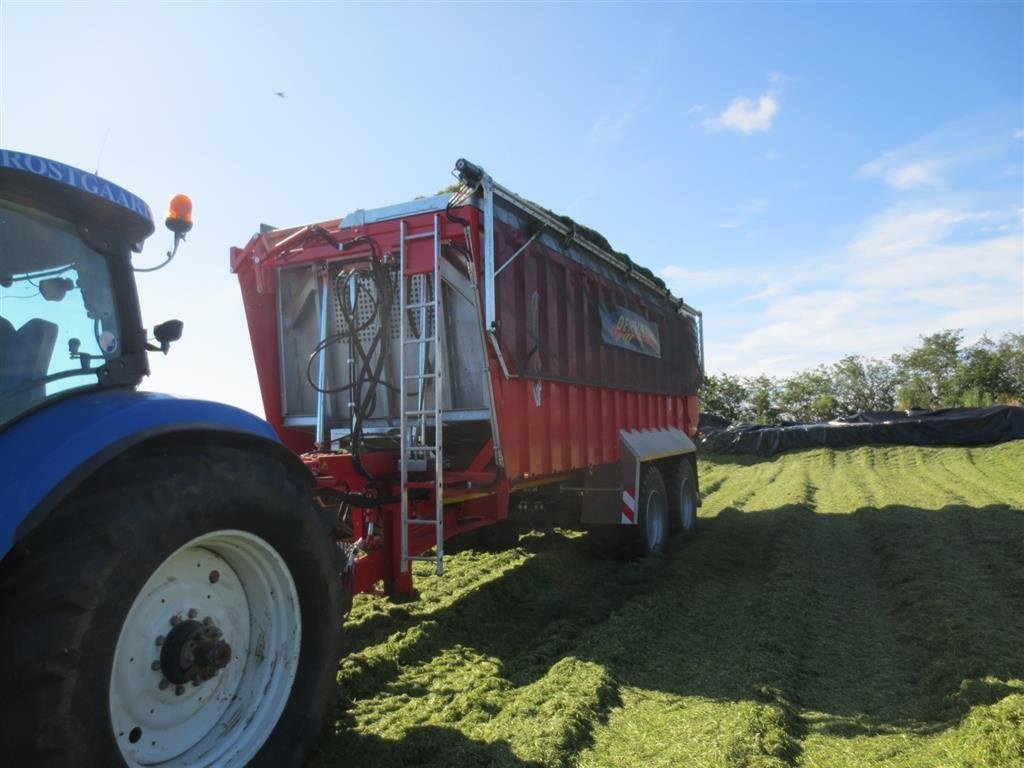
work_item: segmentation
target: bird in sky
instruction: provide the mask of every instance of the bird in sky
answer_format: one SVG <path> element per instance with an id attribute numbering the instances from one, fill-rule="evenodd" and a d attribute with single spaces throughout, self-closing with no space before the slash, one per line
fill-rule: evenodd
<path id="1" fill-rule="evenodd" d="M 275 92 L 275 95 L 283 99 L 284 97 L 285 99 L 285 93 L 283 92 Z"/>

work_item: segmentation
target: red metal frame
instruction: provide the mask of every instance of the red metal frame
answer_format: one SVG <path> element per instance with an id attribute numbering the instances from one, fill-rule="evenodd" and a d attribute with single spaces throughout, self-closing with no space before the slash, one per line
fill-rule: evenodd
<path id="1" fill-rule="evenodd" d="M 444 473 L 446 537 L 499 521 L 508 516 L 510 495 L 514 490 L 557 480 L 570 473 L 618 462 L 620 451 L 619 431 L 674 427 L 692 435 L 696 432 L 698 413 L 697 395 L 666 394 L 550 379 L 541 380 L 539 405 L 537 399 L 537 378 L 513 375 L 507 379 L 493 347 L 487 347 L 504 467 L 496 467 L 493 442 L 488 442 L 465 469 Z M 375 239 L 381 252 L 398 254 L 400 222 L 396 219 L 346 228 L 337 220 L 254 236 L 245 247 L 231 249 L 231 267 L 240 283 L 266 417 L 287 447 L 299 454 L 315 476 L 318 487 L 350 494 L 377 494 L 391 500 L 400 495 L 397 451 L 363 454 L 363 464 L 379 481 L 374 489 L 346 453 L 315 453 L 312 434 L 286 427 L 283 418 L 276 293 L 278 267 L 347 259 L 315 232 L 319 227 L 341 243 L 363 236 Z M 372 592 L 381 581 L 389 595 L 413 592 L 412 575 L 401 571 L 398 501 L 352 510 L 352 530 L 361 552 L 349 576 L 352 592 Z M 567 316 L 564 307 L 545 321 L 566 329 L 560 349 L 569 355 L 592 355 L 571 339 L 582 338 L 582 322 Z M 468 223 L 479 284 L 483 281 L 481 214 L 474 206 L 464 206 L 451 212 Z M 432 270 L 432 240 L 425 238 L 407 243 L 407 274 Z M 430 526 L 410 526 L 410 554 L 421 554 L 434 546 L 434 532 Z M 467 227 L 442 215 L 442 240 L 465 246 Z M 409 235 L 433 231 L 433 212 L 404 217 Z M 433 517 L 433 498 L 426 497 L 411 504 L 411 516 Z M 620 289 L 601 276 L 586 276 L 609 293 Z M 558 256 L 538 243 L 542 258 L 558 260 Z M 597 368 L 609 364 L 606 358 L 584 362 Z M 634 297 L 629 300 L 635 310 L 646 311 Z M 503 231 L 501 241 L 509 241 L 509 233 Z"/>

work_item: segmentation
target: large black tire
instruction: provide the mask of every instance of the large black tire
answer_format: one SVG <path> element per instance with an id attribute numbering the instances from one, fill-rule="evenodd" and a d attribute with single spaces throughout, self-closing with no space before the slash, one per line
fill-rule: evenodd
<path id="1" fill-rule="evenodd" d="M 128 765 L 116 741 L 111 714 L 112 666 L 122 627 L 137 595 L 157 568 L 189 541 L 217 531 L 241 531 L 269 543 L 287 567 L 298 597 L 301 634 L 296 671 L 285 706 L 249 766 L 300 766 L 320 736 L 323 711 L 334 686 L 345 603 L 339 579 L 339 552 L 328 534 L 332 522 L 321 519 L 310 503 L 310 489 L 298 473 L 263 455 L 229 448 L 206 447 L 189 451 L 137 451 L 104 468 L 73 494 L 0 565 L 0 602 L 3 619 L 0 660 L 4 690 L 0 731 L 6 766 L 72 766 L 106 768 Z M 258 647 L 245 663 L 260 656 Z M 150 670 L 144 658 L 140 669 Z"/>
<path id="2" fill-rule="evenodd" d="M 635 525 L 622 525 L 608 524 L 588 526 L 588 549 L 597 557 L 626 560 L 665 551 L 670 527 L 668 497 L 662 475 L 658 468 L 652 464 L 642 468 L 640 489 L 637 498 L 637 521 Z"/>
<path id="3" fill-rule="evenodd" d="M 697 486 L 692 463 L 685 457 L 680 457 L 671 467 L 665 477 L 669 503 L 669 513 L 670 529 L 673 534 L 680 534 L 684 536 L 691 534 L 696 526 L 697 516 Z"/>
<path id="4" fill-rule="evenodd" d="M 639 555 L 644 555 L 663 552 L 666 546 L 670 527 L 668 497 L 663 477 L 659 469 L 652 464 L 642 469 L 640 490 L 637 500 L 637 523 L 632 530 L 635 540 L 634 547 Z"/>

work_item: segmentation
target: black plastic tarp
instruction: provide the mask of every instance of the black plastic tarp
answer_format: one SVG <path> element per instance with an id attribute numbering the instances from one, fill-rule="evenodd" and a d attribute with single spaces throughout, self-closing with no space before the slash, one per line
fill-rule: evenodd
<path id="1" fill-rule="evenodd" d="M 859 413 L 824 423 L 766 426 L 749 424 L 729 425 L 718 417 L 702 418 L 699 445 L 702 452 L 746 454 L 770 457 L 784 451 L 820 447 L 846 447 L 868 444 L 977 446 L 1024 438 L 1024 408 L 1011 406 L 994 406 L 985 408 L 957 408 L 932 411 L 904 411 Z"/>

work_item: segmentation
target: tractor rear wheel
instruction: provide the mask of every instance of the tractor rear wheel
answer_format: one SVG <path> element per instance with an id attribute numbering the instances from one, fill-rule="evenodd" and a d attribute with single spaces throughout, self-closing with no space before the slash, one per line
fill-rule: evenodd
<path id="1" fill-rule="evenodd" d="M 241 450 L 207 447 L 186 452 L 139 452 L 122 457 L 95 475 L 6 558 L 0 570 L 0 590 L 5 626 L 0 644 L 0 667 L 19 697 L 8 697 L 0 723 L 5 751 L 12 765 L 149 766 L 299 766 L 319 735 L 323 710 L 334 683 L 342 619 L 339 552 L 329 536 L 330 521 L 320 519 L 303 478 L 269 457 Z"/>

